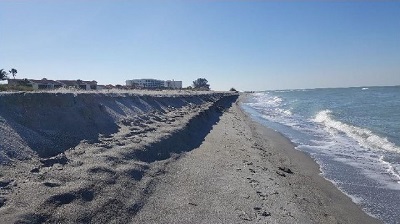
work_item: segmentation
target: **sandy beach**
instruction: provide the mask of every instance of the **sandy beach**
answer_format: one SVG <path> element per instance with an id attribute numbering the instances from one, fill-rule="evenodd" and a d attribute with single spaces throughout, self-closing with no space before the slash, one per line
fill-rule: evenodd
<path id="1" fill-rule="evenodd" d="M 334 186 L 319 175 L 318 165 L 309 157 L 301 152 L 295 150 L 293 145 L 283 136 L 252 121 L 241 109 L 237 102 L 223 114 L 219 123 L 215 125 L 200 147 L 189 152 L 166 167 L 164 176 L 156 179 L 156 187 L 139 213 L 132 220 L 137 223 L 380 223 L 379 221 L 367 215 L 345 195 Z"/>
<path id="2" fill-rule="evenodd" d="M 0 95 L 1 148 L 0 187 L 0 216 L 3 223 L 381 223 L 365 213 L 330 182 L 321 177 L 318 165 L 308 156 L 296 150 L 290 142 L 278 133 L 253 121 L 240 107 L 241 96 L 233 93 L 209 93 L 190 94 L 128 95 L 83 94 L 79 95 Z M 63 117 L 53 115 L 64 112 Z"/>

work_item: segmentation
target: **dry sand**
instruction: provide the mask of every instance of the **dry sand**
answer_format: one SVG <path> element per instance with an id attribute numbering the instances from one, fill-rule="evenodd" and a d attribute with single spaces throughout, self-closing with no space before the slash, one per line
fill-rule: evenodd
<path id="1" fill-rule="evenodd" d="M 295 149 L 291 143 L 279 134 L 254 122 L 240 110 L 236 95 L 219 93 L 218 94 L 153 96 L 74 96 L 62 105 L 52 96 L 44 102 L 36 99 L 44 96 L 29 95 L 30 101 L 39 102 L 40 106 L 33 106 L 17 96 L 0 97 L 1 148 L 3 161 L 0 176 L 0 215 L 2 223 L 380 223 L 367 215 L 345 195 L 320 176 L 318 167 L 312 159 Z M 61 128 L 67 123 L 42 108 L 51 106 L 58 102 L 59 111 L 64 111 L 82 122 L 70 130 Z M 36 114 L 28 120 L 19 117 L 17 113 L 28 114 L 22 109 L 28 109 Z M 68 133 L 70 141 L 61 141 L 59 133 Z M 100 117 L 103 122 L 94 129 L 90 128 Z M 89 132 L 87 139 L 81 137 L 82 129 Z M 45 124 L 34 123 L 44 118 L 48 118 Z M 27 104 L 23 108 L 14 105 Z M 9 103 L 17 98 L 18 103 Z M 57 127 L 51 129 L 51 122 Z M 4 109 L 4 105 L 9 105 L 8 110 Z M 49 147 L 56 143 L 58 147 Z"/>

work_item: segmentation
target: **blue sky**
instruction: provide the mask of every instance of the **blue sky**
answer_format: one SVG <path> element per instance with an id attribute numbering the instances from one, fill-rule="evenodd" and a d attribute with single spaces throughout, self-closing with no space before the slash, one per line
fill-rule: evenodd
<path id="1" fill-rule="evenodd" d="M 96 80 L 101 84 L 124 84 L 126 79 L 149 78 L 182 80 L 184 86 L 190 85 L 196 78 L 205 77 L 213 90 L 226 90 L 232 87 L 242 90 L 256 90 L 385 85 L 400 85 L 400 1 L 394 1 L 334 1 L 322 2 L 284 1 L 131 1 L 113 0 L 105 1 L 83 0 L 54 1 L 2 0 L 0 4 L 0 68 L 18 70 L 17 78 L 79 79 Z"/>

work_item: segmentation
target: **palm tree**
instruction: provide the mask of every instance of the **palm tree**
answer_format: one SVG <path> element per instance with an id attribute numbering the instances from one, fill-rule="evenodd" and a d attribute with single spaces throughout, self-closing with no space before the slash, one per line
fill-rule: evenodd
<path id="1" fill-rule="evenodd" d="M 5 80 L 9 77 L 7 77 L 7 73 L 4 69 L 0 69 L 0 82 L 1 80 Z"/>
<path id="2" fill-rule="evenodd" d="M 12 68 L 9 72 L 11 73 L 14 79 L 15 79 L 16 73 L 17 75 L 17 70 L 14 68 Z"/>

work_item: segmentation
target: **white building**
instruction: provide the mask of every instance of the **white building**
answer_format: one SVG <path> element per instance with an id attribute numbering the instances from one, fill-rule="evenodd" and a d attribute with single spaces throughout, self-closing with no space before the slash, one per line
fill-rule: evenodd
<path id="1" fill-rule="evenodd" d="M 164 82 L 164 86 L 167 88 L 177 89 L 181 89 L 182 87 L 182 81 L 180 81 L 168 80 Z"/>
<path id="2" fill-rule="evenodd" d="M 133 79 L 131 80 L 126 80 L 126 85 L 140 88 L 147 88 L 151 89 L 162 88 L 167 88 L 178 89 L 182 88 L 182 81 L 167 80 L 167 81 L 160 80 L 154 79 Z"/>

